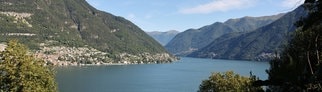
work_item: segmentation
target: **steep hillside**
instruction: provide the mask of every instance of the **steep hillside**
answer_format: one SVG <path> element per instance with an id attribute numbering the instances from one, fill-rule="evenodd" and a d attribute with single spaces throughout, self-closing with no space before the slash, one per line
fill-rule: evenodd
<path id="1" fill-rule="evenodd" d="M 173 30 L 169 30 L 171 31 L 161 32 L 156 31 L 150 32 L 145 32 L 156 40 L 162 45 L 164 46 L 165 45 L 179 33 L 179 31 Z"/>
<path id="2" fill-rule="evenodd" d="M 287 42 L 291 35 L 291 32 L 295 31 L 295 27 L 294 23 L 306 14 L 303 8 L 300 7 L 293 11 L 288 13 L 279 19 L 272 23 L 266 26 L 264 26 L 254 31 L 246 33 L 243 33 L 227 37 L 228 36 L 223 36 L 217 39 L 210 44 L 204 48 L 189 55 L 189 56 L 194 57 L 209 58 L 232 59 L 255 60 L 266 60 L 274 56 L 275 52 L 279 52 L 282 46 Z"/>
<path id="3" fill-rule="evenodd" d="M 199 29 L 190 29 L 178 34 L 165 46 L 167 50 L 176 55 L 183 56 L 190 54 L 190 53 L 199 49 L 202 48 L 207 45 L 215 39 L 220 36 L 227 33 L 233 32 L 237 32 L 238 31 L 229 26 L 219 22 L 215 22 L 217 23 L 203 27 Z"/>
<path id="4" fill-rule="evenodd" d="M 259 17 L 246 17 L 235 19 L 230 19 L 223 23 L 219 22 L 217 22 L 211 25 L 205 26 L 199 29 L 190 29 L 180 33 L 175 37 L 165 46 L 168 51 L 176 55 L 183 56 L 185 56 L 206 46 L 212 42 L 217 38 L 225 34 L 235 32 L 239 32 L 252 31 L 260 27 L 267 25 L 271 23 L 282 16 L 284 14 L 278 14 L 278 15 Z"/>
<path id="5" fill-rule="evenodd" d="M 68 56 L 58 56 L 60 60 L 80 63 L 84 61 L 87 63 L 102 63 L 100 61 L 107 63 L 121 63 L 128 62 L 135 63 L 141 60 L 145 62 L 163 61 L 168 62 L 172 60 L 173 58 L 163 47 L 144 32 L 138 27 L 129 21 L 121 17 L 115 16 L 111 14 L 97 10 L 89 5 L 85 0 L 2 0 L 0 3 L 1 8 L 0 9 L 0 42 L 6 41 L 9 39 L 18 39 L 25 44 L 26 44 L 36 52 L 47 52 L 40 54 L 48 57 L 48 54 L 59 54 L 58 50 L 65 50 L 62 48 L 67 48 L 66 54 L 63 55 L 68 55 L 75 52 L 70 50 L 76 50 L 81 52 L 82 50 L 87 48 L 89 52 L 93 51 L 99 53 L 104 53 L 98 55 L 94 54 L 86 55 Z M 78 58 L 87 57 L 91 57 L 89 58 L 96 62 L 87 62 L 89 60 L 73 60 Z M 151 56 L 161 56 L 153 59 L 147 58 Z M 91 58 L 94 56 L 100 57 L 104 56 L 106 58 Z M 70 60 L 66 58 L 74 58 Z"/>

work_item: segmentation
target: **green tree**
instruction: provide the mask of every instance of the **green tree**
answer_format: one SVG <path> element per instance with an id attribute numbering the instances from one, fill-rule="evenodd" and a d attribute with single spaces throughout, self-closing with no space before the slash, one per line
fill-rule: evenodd
<path id="1" fill-rule="evenodd" d="M 253 92 L 262 91 L 262 88 L 258 87 L 256 87 L 252 86 L 252 83 L 256 80 L 255 76 L 250 75 L 252 76 L 250 78 L 241 76 L 237 74 L 236 74 L 232 71 L 228 71 L 224 73 L 213 73 L 209 78 L 209 79 L 203 81 L 199 88 L 199 92 Z"/>
<path id="2" fill-rule="evenodd" d="M 294 34 L 294 38 L 290 41 L 288 45 L 281 54 L 280 58 L 276 58 L 271 61 L 271 68 L 267 72 L 269 76 L 268 80 L 255 82 L 255 84 L 266 85 L 270 86 L 270 90 L 276 92 L 312 91 L 316 91 L 321 92 L 322 88 L 321 84 L 322 82 L 322 59 L 321 61 L 322 55 L 321 53 L 322 49 L 322 24 L 321 26 L 322 20 L 322 7 L 321 0 L 306 0 L 304 5 L 301 7 L 305 7 L 309 13 L 308 16 L 297 23 L 298 29 Z"/>
<path id="3" fill-rule="evenodd" d="M 54 76 L 55 76 L 53 70 L 46 66 L 44 61 L 42 60 L 37 59 L 31 55 L 29 55 L 27 48 L 16 40 L 13 40 L 8 42 L 8 46 L 6 47 L 5 51 L 0 52 L 0 92 L 56 92 L 57 90 L 57 85 L 55 81 Z"/>

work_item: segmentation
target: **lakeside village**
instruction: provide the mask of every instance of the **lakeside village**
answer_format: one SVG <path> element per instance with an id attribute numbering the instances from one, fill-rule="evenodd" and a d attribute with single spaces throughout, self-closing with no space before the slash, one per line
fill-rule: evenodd
<path id="1" fill-rule="evenodd" d="M 93 65 L 116 65 L 137 64 L 151 64 L 164 63 L 168 63 L 174 61 L 175 61 L 179 58 L 174 57 L 167 53 L 156 53 L 158 54 L 143 53 L 138 55 L 134 55 L 126 53 L 122 53 L 117 55 L 113 55 L 113 59 L 109 53 L 103 52 L 93 48 L 87 47 L 72 47 L 56 46 L 46 47 L 41 44 L 41 49 L 36 51 L 32 51 L 32 55 L 33 54 L 38 58 L 45 60 L 47 64 L 50 64 L 56 66 L 72 66 Z M 0 44 L 0 51 L 4 51 L 6 47 L 6 44 L 1 43 L 3 44 Z"/>

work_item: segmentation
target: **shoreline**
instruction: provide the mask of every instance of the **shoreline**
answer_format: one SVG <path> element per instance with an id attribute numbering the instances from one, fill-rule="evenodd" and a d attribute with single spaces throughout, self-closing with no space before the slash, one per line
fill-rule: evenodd
<path id="1" fill-rule="evenodd" d="M 75 64 L 61 65 L 51 65 L 54 67 L 81 67 L 86 66 L 84 67 L 89 66 L 114 66 L 129 65 L 136 65 L 151 64 L 166 64 L 175 62 L 179 62 L 179 60 L 176 61 L 163 63 L 108 63 L 94 64 Z"/>

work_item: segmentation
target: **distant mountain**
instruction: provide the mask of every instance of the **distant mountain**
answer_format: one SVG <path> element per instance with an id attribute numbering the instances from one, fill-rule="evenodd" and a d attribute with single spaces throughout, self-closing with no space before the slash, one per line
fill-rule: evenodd
<path id="1" fill-rule="evenodd" d="M 0 7 L 0 42 L 6 41 L 9 39 L 18 39 L 25 44 L 37 52 L 46 52 L 39 55 L 39 56 L 46 55 L 60 55 L 58 57 L 48 61 L 56 61 L 60 60 L 75 63 L 140 63 L 163 62 L 170 62 L 173 58 L 162 46 L 151 37 L 149 36 L 137 26 L 131 22 L 121 17 L 112 15 L 112 14 L 100 11 L 92 7 L 84 0 L 4 0 L 0 2 L 1 9 Z M 87 62 L 92 61 L 94 62 Z"/>
<path id="2" fill-rule="evenodd" d="M 232 19 L 230 19 L 225 22 L 224 23 L 231 26 L 232 27 L 233 27 L 242 32 L 247 31 L 252 31 L 258 28 L 266 25 L 269 24 L 283 16 L 286 13 L 282 13 L 280 14 L 269 16 L 255 17 L 251 17 L 247 16 L 242 18 Z"/>
<path id="3" fill-rule="evenodd" d="M 173 38 L 165 47 L 167 48 L 167 50 L 176 55 L 184 56 L 207 45 L 215 39 L 223 34 L 230 33 L 230 32 L 234 32 L 238 31 L 234 29 L 229 26 L 219 22 L 217 22 L 213 24 L 208 26 L 203 27 L 199 29 L 190 29 L 178 34 L 178 35 Z"/>
<path id="4" fill-rule="evenodd" d="M 164 46 L 165 45 L 179 33 L 181 32 L 174 30 L 169 30 L 171 31 L 163 32 L 154 31 L 152 32 L 145 32 L 156 40 L 162 45 Z"/>
<path id="5" fill-rule="evenodd" d="M 239 32 L 252 31 L 260 27 L 267 25 L 271 23 L 282 16 L 284 14 L 278 14 L 278 15 L 259 17 L 246 17 L 235 19 L 230 19 L 223 23 L 219 22 L 199 28 L 200 29 L 189 29 L 185 31 L 180 33 L 176 36 L 165 46 L 168 51 L 176 55 L 181 56 L 185 56 L 206 46 L 222 35 L 235 32 Z"/>
<path id="6" fill-rule="evenodd" d="M 306 13 L 302 7 L 300 7 L 295 10 L 284 15 L 284 16 L 270 24 L 257 29 L 257 30 L 251 32 L 243 33 L 238 33 L 230 34 L 220 37 L 207 46 L 187 56 L 193 57 L 208 58 L 233 59 L 252 60 L 266 60 L 274 56 L 276 52 L 280 52 L 282 47 L 290 38 L 291 32 L 295 31 L 296 28 L 294 24 L 298 21 L 301 17 L 306 15 Z"/>

